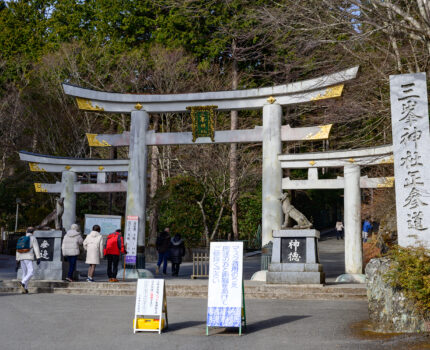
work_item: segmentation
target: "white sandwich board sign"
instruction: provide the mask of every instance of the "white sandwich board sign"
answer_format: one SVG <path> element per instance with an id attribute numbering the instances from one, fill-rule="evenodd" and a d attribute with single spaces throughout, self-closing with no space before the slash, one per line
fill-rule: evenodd
<path id="1" fill-rule="evenodd" d="M 162 329 L 168 327 L 167 310 L 167 304 L 164 279 L 138 279 L 137 284 L 136 294 L 135 313 L 133 325 L 134 333 L 141 331 L 156 331 L 160 334 Z M 154 321 L 158 322 L 154 327 Z M 144 318 L 149 316 L 153 318 Z M 163 327 L 164 321 L 165 323 L 165 327 Z M 144 321 L 151 321 L 149 323 Z"/>
<path id="2" fill-rule="evenodd" d="M 238 327 L 241 335 L 242 321 L 242 308 L 244 308 L 243 289 L 243 242 L 211 242 L 210 247 L 209 272 L 208 291 L 207 324 L 207 335 L 208 333 L 208 327 Z"/>

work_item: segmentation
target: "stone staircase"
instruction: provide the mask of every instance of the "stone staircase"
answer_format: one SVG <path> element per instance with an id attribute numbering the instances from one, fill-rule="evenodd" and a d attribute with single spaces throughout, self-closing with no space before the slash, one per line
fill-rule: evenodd
<path id="1" fill-rule="evenodd" d="M 333 300 L 367 300 L 365 285 L 357 284 L 310 285 L 269 285 L 262 282 L 245 281 L 245 299 L 280 299 Z M 82 282 L 75 282 L 71 283 L 60 281 L 31 281 L 29 287 L 29 293 L 80 294 L 84 295 L 117 296 L 135 296 L 136 282 L 122 282 L 118 283 L 98 282 L 94 283 Z M 166 280 L 166 289 L 168 297 L 184 297 L 207 298 L 207 280 L 187 280 Z M 17 281 L 3 281 L 0 285 L 0 293 L 20 293 L 20 289 Z"/>

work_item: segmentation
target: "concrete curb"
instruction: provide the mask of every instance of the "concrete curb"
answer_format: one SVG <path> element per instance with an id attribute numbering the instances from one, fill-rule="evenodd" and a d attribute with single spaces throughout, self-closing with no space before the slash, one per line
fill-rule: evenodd
<path id="1" fill-rule="evenodd" d="M 308 285 L 269 285 L 264 283 L 252 281 L 245 281 L 245 298 L 251 299 L 316 300 L 367 300 L 366 289 L 364 285 L 356 284 Z M 44 293 L 86 295 L 115 296 L 131 296 L 135 295 L 136 283 L 132 281 L 116 283 L 100 282 L 93 283 L 83 282 L 74 282 L 70 283 L 62 281 L 32 281 L 29 285 L 29 293 Z M 208 291 L 207 286 L 207 280 L 175 280 L 175 284 L 166 280 L 167 297 L 207 298 Z M 0 293 L 20 293 L 17 280 L 10 280 L 4 281 L 0 284 Z"/>

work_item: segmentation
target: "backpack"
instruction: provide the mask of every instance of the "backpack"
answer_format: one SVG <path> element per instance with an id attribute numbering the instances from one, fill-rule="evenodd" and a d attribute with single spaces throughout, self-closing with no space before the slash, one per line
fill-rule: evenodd
<path id="1" fill-rule="evenodd" d="M 114 242 L 116 234 L 110 234 L 107 239 L 105 245 L 104 249 L 105 253 L 104 253 L 106 256 L 106 250 L 109 246 L 110 249 L 116 243 Z M 117 245 L 120 255 L 121 253 L 121 235 L 117 235 L 116 240 Z"/>
<path id="2" fill-rule="evenodd" d="M 16 249 L 19 253 L 26 253 L 30 251 L 31 249 L 31 241 L 30 236 L 22 236 L 24 237 L 20 237 L 17 242 Z"/>

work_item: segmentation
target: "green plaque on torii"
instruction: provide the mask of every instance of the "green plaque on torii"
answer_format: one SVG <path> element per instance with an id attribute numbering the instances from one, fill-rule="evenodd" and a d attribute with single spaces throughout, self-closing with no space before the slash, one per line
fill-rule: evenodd
<path id="1" fill-rule="evenodd" d="M 192 123 L 192 128 L 193 142 L 200 137 L 210 137 L 213 143 L 214 139 L 215 118 L 214 111 L 218 106 L 211 105 L 209 106 L 197 106 L 187 107 L 187 109 L 191 111 Z"/>

